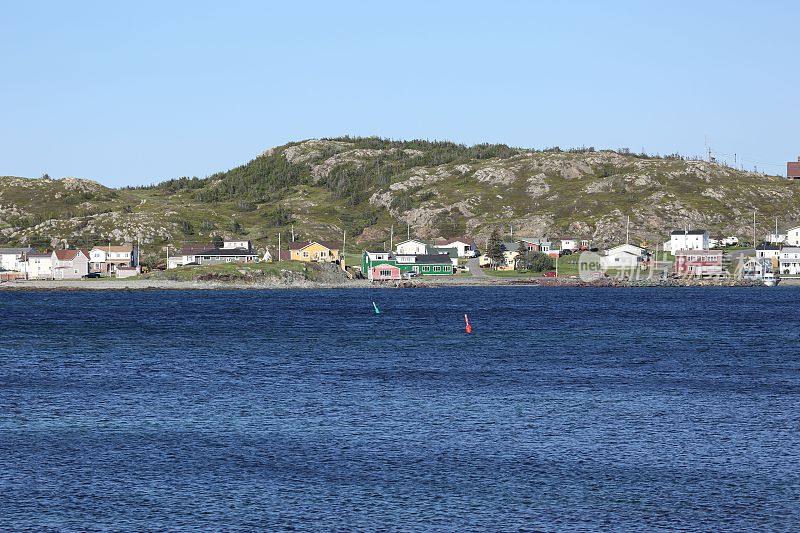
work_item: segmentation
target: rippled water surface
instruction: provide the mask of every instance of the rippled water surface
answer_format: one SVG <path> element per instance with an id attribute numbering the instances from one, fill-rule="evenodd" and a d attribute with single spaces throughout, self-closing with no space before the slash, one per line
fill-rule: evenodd
<path id="1" fill-rule="evenodd" d="M 616 529 L 797 530 L 800 525 L 800 291 L 793 289 L 548 289 L 522 287 L 413 290 L 52 292 L 44 293 L 0 292 L 0 529 L 409 529 L 423 530 Z M 469 312 L 476 331 L 470 337 L 463 333 L 463 312 Z M 373 299 L 384 313 L 373 315 Z"/>

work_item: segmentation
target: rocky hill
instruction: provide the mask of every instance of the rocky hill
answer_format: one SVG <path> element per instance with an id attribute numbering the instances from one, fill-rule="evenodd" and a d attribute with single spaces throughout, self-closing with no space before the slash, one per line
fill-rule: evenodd
<path id="1" fill-rule="evenodd" d="M 156 253 L 168 245 L 209 241 L 212 235 L 245 235 L 260 247 L 276 245 L 278 231 L 287 238 L 293 226 L 297 238 L 340 239 L 344 230 L 353 246 L 376 245 L 388 239 L 391 225 L 403 237 L 409 227 L 412 234 L 424 238 L 470 234 L 482 239 L 497 226 L 505 231 L 513 224 L 515 235 L 587 237 L 602 245 L 623 240 L 628 215 L 633 241 L 661 241 L 672 228 L 706 227 L 714 234 L 735 234 L 748 238 L 752 233 L 752 210 L 757 210 L 759 235 L 768 232 L 778 216 L 782 227 L 800 221 L 800 184 L 775 176 L 744 172 L 704 161 L 685 160 L 677 156 L 654 157 L 588 149 L 566 151 L 517 149 L 501 145 L 462 146 L 451 143 L 420 141 L 391 141 L 374 138 L 340 138 L 297 142 L 268 150 L 245 165 L 201 179 L 181 178 L 142 188 L 110 189 L 86 180 L 0 177 L 0 242 L 49 246 L 60 241 L 78 245 L 140 239 Z"/>

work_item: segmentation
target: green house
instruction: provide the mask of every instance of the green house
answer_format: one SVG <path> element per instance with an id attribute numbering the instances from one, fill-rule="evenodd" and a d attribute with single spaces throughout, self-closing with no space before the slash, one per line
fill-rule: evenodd
<path id="1" fill-rule="evenodd" d="M 413 273 L 422 276 L 449 276 L 454 274 L 454 269 L 453 262 L 449 254 L 428 254 L 424 255 L 402 254 L 394 254 L 390 252 L 372 252 L 364 251 L 362 254 L 362 271 L 365 275 L 374 267 L 383 264 L 389 264 L 397 266 L 400 270 L 402 274 Z"/>

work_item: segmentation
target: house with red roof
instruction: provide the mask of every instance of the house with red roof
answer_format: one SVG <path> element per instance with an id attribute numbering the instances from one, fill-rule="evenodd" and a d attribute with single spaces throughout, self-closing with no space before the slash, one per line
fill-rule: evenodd
<path id="1" fill-rule="evenodd" d="M 52 270 L 54 279 L 80 279 L 89 273 L 89 255 L 88 251 L 71 249 L 69 250 L 56 250 L 52 252 Z"/>

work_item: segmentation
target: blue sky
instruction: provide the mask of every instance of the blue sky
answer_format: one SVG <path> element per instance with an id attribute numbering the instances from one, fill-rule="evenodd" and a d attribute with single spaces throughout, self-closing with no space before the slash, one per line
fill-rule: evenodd
<path id="1" fill-rule="evenodd" d="M 108 185 L 142 184 L 185 175 L 203 176 L 247 161 L 268 147 L 299 139 L 347 134 L 455 140 L 462 143 L 497 142 L 526 147 L 591 146 L 663 153 L 703 154 L 705 135 L 718 154 L 734 154 L 746 166 L 783 174 L 785 161 L 800 155 L 800 73 L 799 6 L 792 2 L 460 2 L 172 2 L 9 2 L 0 14 L 0 175 L 87 177 Z"/>

